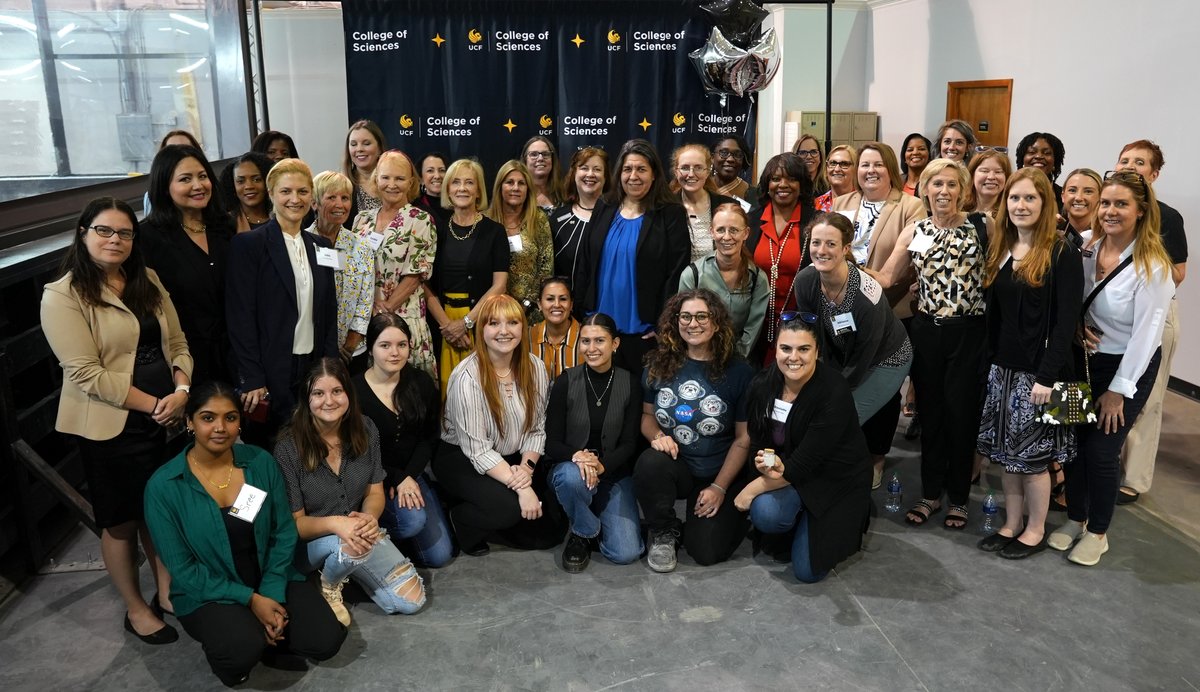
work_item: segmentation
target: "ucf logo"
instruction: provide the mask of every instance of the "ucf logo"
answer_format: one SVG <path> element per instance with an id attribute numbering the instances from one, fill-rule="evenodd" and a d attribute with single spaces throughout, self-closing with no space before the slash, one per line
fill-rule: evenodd
<path id="1" fill-rule="evenodd" d="M 552 127 L 554 122 L 547 114 L 543 114 L 540 118 L 538 122 L 541 129 L 539 132 L 540 135 L 549 136 L 553 135 Z"/>
<path id="2" fill-rule="evenodd" d="M 621 51 L 621 36 L 614 29 L 610 29 L 607 34 L 607 39 L 609 44 L 608 49 L 610 52 Z"/>
<path id="3" fill-rule="evenodd" d="M 473 28 L 468 32 L 467 37 L 470 44 L 467 50 L 474 51 L 481 51 L 483 47 L 481 44 L 483 36 L 479 30 Z"/>
<path id="4" fill-rule="evenodd" d="M 674 126 L 671 131 L 674 133 L 682 133 L 686 131 L 686 125 L 687 121 L 686 116 L 679 112 L 676 112 L 671 120 Z"/>
<path id="5" fill-rule="evenodd" d="M 402 114 L 399 119 L 398 122 L 402 129 L 399 133 L 402 136 L 411 136 L 413 133 L 412 128 L 414 124 L 414 120 L 407 114 Z"/>

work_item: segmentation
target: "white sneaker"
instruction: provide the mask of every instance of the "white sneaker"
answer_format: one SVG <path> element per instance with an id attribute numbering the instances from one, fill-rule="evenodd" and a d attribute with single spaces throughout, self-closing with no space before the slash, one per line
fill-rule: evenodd
<path id="1" fill-rule="evenodd" d="M 351 616 L 343 601 L 342 589 L 346 582 L 345 580 L 332 584 L 327 583 L 322 576 L 320 579 L 320 589 L 323 597 L 329 605 L 336 618 L 343 626 L 348 627 L 351 623 Z"/>
<path id="2" fill-rule="evenodd" d="M 1074 548 L 1068 555 L 1068 560 L 1080 565 L 1091 566 L 1098 564 L 1102 555 L 1108 551 L 1109 545 L 1106 534 L 1096 534 L 1085 531 Z"/>
<path id="3" fill-rule="evenodd" d="M 674 571 L 677 565 L 676 551 L 677 541 L 677 531 L 672 528 L 651 533 L 651 544 L 647 558 L 649 567 L 655 572 L 666 573 Z"/>
<path id="4" fill-rule="evenodd" d="M 1084 531 L 1087 522 L 1079 522 L 1068 520 L 1065 524 L 1057 529 L 1048 536 L 1047 541 L 1047 546 L 1058 551 L 1068 551 Z"/>

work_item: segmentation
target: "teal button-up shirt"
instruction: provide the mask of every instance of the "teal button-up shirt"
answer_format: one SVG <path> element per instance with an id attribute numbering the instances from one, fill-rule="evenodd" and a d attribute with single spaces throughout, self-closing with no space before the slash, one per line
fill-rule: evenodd
<path id="1" fill-rule="evenodd" d="M 272 456 L 261 448 L 238 444 L 233 447 L 234 464 L 243 470 L 246 483 L 266 491 L 268 496 L 253 522 L 255 539 L 262 579 L 259 585 L 245 585 L 238 576 L 221 510 L 188 467 L 186 454 L 191 445 L 160 468 L 148 482 L 145 493 L 145 519 L 158 552 L 171 575 L 170 597 L 177 615 L 187 615 L 206 603 L 249 604 L 252 595 L 257 592 L 282 604 L 286 602 L 287 581 L 303 581 L 304 577 L 293 566 L 297 534 L 283 479 Z"/>

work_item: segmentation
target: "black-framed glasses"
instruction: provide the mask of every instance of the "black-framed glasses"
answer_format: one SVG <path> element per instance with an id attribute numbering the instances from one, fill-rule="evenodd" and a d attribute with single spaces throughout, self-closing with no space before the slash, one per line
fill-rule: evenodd
<path id="1" fill-rule="evenodd" d="M 842 161 L 828 160 L 826 163 L 827 167 L 833 169 L 841 169 L 848 170 L 853 167 L 853 163 L 849 161 Z"/>
<path id="2" fill-rule="evenodd" d="M 553 159 L 553 153 L 548 151 L 531 151 L 526 153 L 526 158 L 529 159 L 539 160 L 542 159 Z"/>
<path id="3" fill-rule="evenodd" d="M 810 325 L 816 325 L 820 319 L 818 315 L 814 313 L 803 311 L 785 311 L 780 314 L 780 323 L 784 324 L 798 319 Z"/>
<path id="4" fill-rule="evenodd" d="M 681 312 L 676 314 L 679 324 L 684 325 L 694 322 L 700 325 L 705 325 L 709 323 L 711 316 L 709 312 L 703 312 L 691 313 Z"/>
<path id="5" fill-rule="evenodd" d="M 802 158 L 810 158 L 819 157 L 820 151 L 815 149 L 813 150 L 805 150 L 801 149 L 795 153 Z"/>
<path id="6" fill-rule="evenodd" d="M 998 146 L 979 145 L 974 148 L 974 153 L 982 153 L 988 151 L 995 151 L 999 153 L 1007 154 L 1009 151 L 1008 147 Z"/>
<path id="7" fill-rule="evenodd" d="M 103 225 L 95 225 L 87 227 L 99 236 L 105 238 L 109 238 L 116 234 L 122 240 L 133 240 L 137 233 L 132 229 L 115 229 L 111 227 Z"/>
<path id="8" fill-rule="evenodd" d="M 714 156 L 719 159 L 726 159 L 730 158 L 739 159 L 743 159 L 745 155 L 741 150 L 724 149 L 719 149 L 714 152 Z"/>

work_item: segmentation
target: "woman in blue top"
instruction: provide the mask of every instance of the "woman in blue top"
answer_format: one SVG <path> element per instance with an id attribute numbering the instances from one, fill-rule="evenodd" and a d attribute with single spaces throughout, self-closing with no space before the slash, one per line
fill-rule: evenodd
<path id="1" fill-rule="evenodd" d="M 242 683 L 259 660 L 293 668 L 302 661 L 282 661 L 279 656 L 289 654 L 322 661 L 336 655 L 347 633 L 311 582 L 306 581 L 292 565 L 298 535 L 289 508 L 285 484 L 274 459 L 260 448 L 235 443 L 241 430 L 240 397 L 226 384 L 209 380 L 194 387 L 185 409 L 186 425 L 195 442 L 153 474 L 145 491 L 145 519 L 160 555 L 171 575 L 171 603 L 182 627 L 201 644 L 213 673 L 228 687 Z"/>
<path id="2" fill-rule="evenodd" d="M 654 325 L 667 299 L 676 289 L 681 274 L 689 259 L 691 245 L 685 211 L 669 190 L 661 160 L 651 144 L 642 138 L 625 143 L 618 155 L 614 173 L 620 184 L 597 204 L 581 246 L 573 288 L 577 298 L 577 315 L 580 319 L 592 312 L 602 312 L 613 317 L 618 327 L 623 345 L 615 364 L 632 372 L 640 372 L 644 355 L 654 348 Z"/>
<path id="3" fill-rule="evenodd" d="M 745 394 L 753 373 L 749 365 L 733 356 L 735 340 L 725 303 L 708 289 L 694 289 L 672 296 L 658 321 L 659 345 L 650 355 L 643 379 L 644 400 L 641 431 L 652 447 L 640 455 L 633 470 L 638 500 L 650 533 L 649 567 L 656 572 L 672 572 L 676 566 L 676 544 L 681 524 L 674 511 L 676 498 L 686 498 L 688 515 L 684 540 L 686 551 L 702 566 L 726 561 L 746 534 L 746 517 L 735 509 L 732 501 L 746 482 L 743 470 L 750 442 L 746 423 Z"/>

